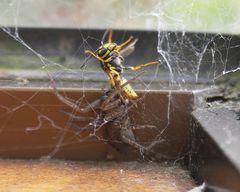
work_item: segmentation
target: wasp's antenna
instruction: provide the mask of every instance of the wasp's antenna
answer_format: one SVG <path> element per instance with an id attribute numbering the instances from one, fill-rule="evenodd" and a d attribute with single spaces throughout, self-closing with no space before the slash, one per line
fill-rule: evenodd
<path id="1" fill-rule="evenodd" d="M 103 35 L 102 39 L 101 40 L 101 45 L 105 44 L 104 43 L 109 30 L 106 30 Z"/>
<path id="2" fill-rule="evenodd" d="M 111 43 L 112 41 L 112 29 L 109 29 L 105 31 L 101 41 L 101 45 L 103 45 L 106 39 L 107 34 L 108 36 L 108 42 Z"/>
<path id="3" fill-rule="evenodd" d="M 108 38 L 108 43 L 112 43 L 112 29 L 109 29 Z"/>
<path id="4" fill-rule="evenodd" d="M 84 62 L 80 67 L 80 69 L 82 69 L 86 66 L 87 62 L 91 59 L 92 56 L 91 55 L 87 57 Z"/>

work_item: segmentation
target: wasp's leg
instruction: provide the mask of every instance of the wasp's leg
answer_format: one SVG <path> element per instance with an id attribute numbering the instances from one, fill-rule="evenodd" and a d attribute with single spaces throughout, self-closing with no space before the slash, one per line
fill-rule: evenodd
<path id="1" fill-rule="evenodd" d="M 134 77 L 129 80 L 128 80 L 122 84 L 118 86 L 115 86 L 114 89 L 112 88 L 113 91 L 112 92 L 108 97 L 102 104 L 103 107 L 108 103 L 117 95 L 119 95 L 121 100 L 125 105 L 129 104 L 129 100 L 123 98 L 121 95 L 122 88 L 134 81 L 145 72 L 142 72 L 140 73 Z M 135 107 L 136 105 L 136 103 L 134 101 L 130 100 L 134 105 Z"/>
<path id="2" fill-rule="evenodd" d="M 104 108 L 115 96 L 121 92 L 119 85 L 119 82 L 118 82 L 121 78 L 118 72 L 117 72 L 113 70 L 114 71 L 111 71 L 107 73 L 109 78 L 110 83 L 112 87 L 110 91 L 110 94 L 108 94 L 108 98 L 105 99 L 101 105 L 100 109 L 101 108 L 104 109 Z"/>
<path id="3" fill-rule="evenodd" d="M 117 46 L 117 51 L 119 51 L 125 46 L 133 40 L 135 38 L 132 36 L 130 36 L 126 41 L 121 44 Z"/>
<path id="4" fill-rule="evenodd" d="M 104 63 L 105 61 L 101 58 L 91 51 L 89 50 L 85 50 L 85 53 L 91 54 L 91 55 L 100 61 Z"/>
<path id="5" fill-rule="evenodd" d="M 143 64 L 141 64 L 137 66 L 134 66 L 124 67 L 125 70 L 133 70 L 134 71 L 139 70 L 148 66 L 158 64 L 161 62 L 157 61 L 152 61 L 154 62 L 150 62 Z"/>
<path id="6" fill-rule="evenodd" d="M 115 73 L 113 74 L 111 72 L 107 73 L 107 74 L 109 78 L 110 84 L 113 86 L 111 87 L 115 87 L 116 83 L 115 80 L 116 79 L 112 76 L 116 74 Z"/>

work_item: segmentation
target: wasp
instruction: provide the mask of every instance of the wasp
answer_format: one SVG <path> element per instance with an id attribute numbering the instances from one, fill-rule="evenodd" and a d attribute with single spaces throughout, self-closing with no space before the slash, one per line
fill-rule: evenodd
<path id="1" fill-rule="evenodd" d="M 133 50 L 134 52 L 134 47 L 138 39 L 131 36 L 124 42 L 119 45 L 113 42 L 112 41 L 112 30 L 109 30 L 108 35 L 108 41 L 100 46 L 97 50 L 93 52 L 89 50 L 86 50 L 85 53 L 89 54 L 96 58 L 98 60 L 99 60 L 102 68 L 106 73 L 108 75 L 111 86 L 116 89 L 117 88 L 121 87 L 123 95 L 128 99 L 130 100 L 134 100 L 138 98 L 137 94 L 131 86 L 130 84 L 127 84 L 124 86 L 121 86 L 127 82 L 127 81 L 122 75 L 123 71 L 125 70 L 129 70 L 136 71 L 151 65 L 159 64 L 159 61 L 148 62 L 148 63 L 137 65 L 139 66 L 131 66 L 127 67 L 123 66 L 124 60 L 124 56 L 125 56 L 129 55 Z"/>
<path id="2" fill-rule="evenodd" d="M 139 98 L 138 94 L 135 91 L 130 84 L 133 81 L 141 75 L 141 74 L 127 81 L 122 75 L 124 70 L 129 70 L 136 71 L 151 65 L 159 64 L 159 61 L 154 61 L 139 65 L 126 67 L 123 65 L 124 61 L 124 57 L 128 55 L 134 51 L 134 47 L 138 39 L 131 36 L 124 42 L 118 45 L 112 41 L 112 30 L 108 30 L 108 40 L 106 43 L 102 43 L 100 47 L 95 51 L 86 50 L 85 53 L 90 55 L 97 59 L 100 63 L 102 68 L 106 73 L 108 75 L 111 88 L 107 91 L 98 99 L 82 108 L 73 102 L 63 97 L 55 88 L 54 91 L 58 98 L 64 103 L 81 115 L 67 114 L 77 121 L 81 121 L 84 119 L 82 114 L 87 113 L 92 110 L 97 110 L 98 114 L 95 118 L 91 118 L 89 123 L 85 127 L 80 127 L 72 122 L 71 126 L 75 127 L 79 131 L 91 130 L 95 131 L 106 125 L 106 139 L 112 144 L 119 143 L 120 141 L 136 149 L 140 149 L 144 151 L 148 151 L 154 147 L 157 144 L 162 142 L 162 140 L 157 140 L 148 146 L 143 146 L 136 141 L 133 129 L 136 129 L 129 114 L 130 109 L 137 103 L 128 101 L 133 101 Z M 146 125 L 145 127 L 151 128 L 156 127 L 153 125 Z"/>

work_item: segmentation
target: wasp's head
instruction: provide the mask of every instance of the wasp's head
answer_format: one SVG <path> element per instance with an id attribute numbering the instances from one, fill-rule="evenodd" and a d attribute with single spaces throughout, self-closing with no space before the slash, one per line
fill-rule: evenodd
<path id="1" fill-rule="evenodd" d="M 102 45 L 102 47 L 110 51 L 113 51 L 115 48 L 116 50 L 117 44 L 115 43 L 106 43 Z"/>
<path id="2" fill-rule="evenodd" d="M 112 51 L 116 50 L 117 46 L 117 44 L 115 43 L 106 43 L 102 45 L 97 51 L 98 56 L 103 57 L 107 57 L 107 55 L 109 55 Z"/>

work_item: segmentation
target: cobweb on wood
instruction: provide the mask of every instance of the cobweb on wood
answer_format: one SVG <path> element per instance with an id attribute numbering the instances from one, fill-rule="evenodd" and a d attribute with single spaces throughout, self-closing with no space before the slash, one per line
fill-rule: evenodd
<path id="1" fill-rule="evenodd" d="M 49 139 L 46 144 L 31 146 L 23 146 L 24 149 L 49 149 L 40 154 L 51 158 L 65 150 L 74 148 L 79 143 L 93 143 L 97 141 L 103 146 L 107 145 L 113 150 L 119 151 L 118 147 L 114 146 L 120 144 L 120 153 L 137 153 L 146 160 L 144 148 L 156 142 L 157 146 L 150 150 L 153 155 L 150 160 L 171 159 L 172 153 L 179 153 L 177 160 L 181 160 L 187 152 L 184 147 L 185 143 L 178 142 L 182 132 L 177 135 L 172 134 L 171 129 L 178 126 L 173 123 L 175 119 L 183 118 L 186 127 L 190 123 L 188 119 L 191 106 L 186 106 L 191 99 L 187 92 L 211 88 L 214 84 L 215 80 L 228 73 L 233 73 L 240 69 L 238 56 L 239 44 L 238 37 L 221 33 L 189 33 L 184 27 L 184 20 L 168 16 L 161 3 L 156 3 L 148 10 L 139 9 L 138 1 L 128 1 L 129 15 L 125 16 L 130 20 L 137 17 L 143 18 L 149 16 L 154 17 L 157 25 L 157 31 L 150 34 L 155 41 L 154 52 L 136 61 L 142 61 L 158 59 L 161 64 L 142 70 L 146 72 L 131 83 L 134 88 L 139 90 L 141 96 L 135 105 L 128 105 L 125 114 L 131 118 L 130 126 L 136 130 L 135 140 L 139 147 L 132 146 L 119 138 L 119 132 L 116 140 L 109 138 L 100 127 L 109 126 L 107 121 L 101 124 L 93 125 L 103 113 L 97 109 L 91 108 L 91 103 L 97 100 L 110 88 L 106 75 L 98 62 L 84 53 L 86 49 L 95 50 L 100 46 L 104 30 L 100 35 L 87 30 L 77 29 L 78 39 L 76 43 L 70 38 L 62 38 L 58 50 L 62 56 L 56 59 L 48 56 L 46 49 L 55 45 L 44 45 L 40 49 L 33 41 L 42 41 L 35 38 L 29 39 L 17 23 L 21 17 L 21 6 L 23 1 L 13 1 L 2 1 L 6 9 L 1 12 L 1 17 L 8 17 L 12 19 L 13 26 L 2 25 L 1 29 L 10 41 L 18 44 L 18 50 L 34 62 L 40 72 L 32 72 L 32 76 L 42 74 L 47 80 L 44 85 L 36 88 L 36 84 L 30 85 L 35 87 L 26 97 L 15 95 L 10 91 L 2 91 L 2 95 L 7 95 L 12 103 L 11 108 L 2 102 L 0 106 L 2 122 L 1 127 L 1 132 L 9 132 L 8 127 L 17 115 L 25 110 L 30 110 L 34 115 L 21 120 L 29 123 L 24 123 L 26 137 L 37 138 L 44 130 L 49 129 L 53 132 L 54 137 Z M 35 103 L 35 99 L 43 96 L 50 90 L 53 94 L 49 98 L 57 97 L 58 101 L 52 104 L 44 103 L 40 106 Z M 133 33 L 139 34 L 135 31 L 119 30 L 113 31 L 113 39 L 120 43 Z M 138 51 L 138 44 L 136 44 L 136 53 L 125 60 L 125 65 L 138 65 L 134 59 L 141 56 Z M 169 151 L 162 153 L 162 148 L 166 148 L 174 142 L 179 145 L 177 152 Z M 166 19 L 170 23 L 178 23 L 177 28 L 171 31 L 166 31 Z M 139 42 L 143 42 L 141 48 L 148 49 L 148 42 L 153 42 L 146 38 L 142 40 L 139 35 Z M 124 76 L 129 80 L 135 77 L 139 73 L 125 73 Z M 83 114 L 76 109 L 90 108 L 89 112 Z M 177 95 L 178 91 L 184 92 L 186 101 Z M 2 50 L 1 55 L 10 55 L 11 51 Z M 56 121 L 52 113 L 55 110 L 60 121 Z M 11 79 L 8 84 L 14 83 L 19 80 Z M 10 129 L 14 134 L 18 134 L 18 130 Z M 93 129 L 89 130 L 84 129 L 90 125 Z M 112 160 L 112 153 L 106 156 Z M 190 6 L 186 14 L 192 11 Z M 35 29 L 36 34 L 41 30 Z M 34 121 L 27 121 L 32 117 Z M 15 147 L 12 151 L 20 149 Z M 67 107 L 66 100 L 70 103 Z M 93 91 L 96 87 L 99 91 Z M 23 58 L 18 53 L 19 58 Z M 67 83 L 68 79 L 72 83 Z M 112 147 L 109 143 L 114 143 Z M 66 99 L 64 103 L 62 98 Z M 64 62 L 67 58 L 68 62 Z"/>

